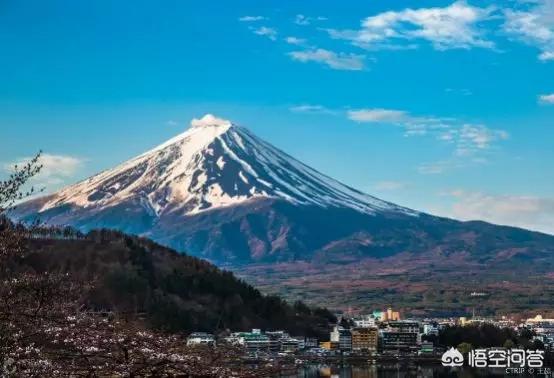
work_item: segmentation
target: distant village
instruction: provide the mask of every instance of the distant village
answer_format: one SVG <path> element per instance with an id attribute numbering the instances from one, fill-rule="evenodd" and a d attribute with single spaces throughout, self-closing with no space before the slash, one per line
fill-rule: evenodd
<path id="1" fill-rule="evenodd" d="M 448 326 L 466 326 L 488 324 L 501 328 L 510 328 L 514 330 L 526 329 L 533 332 L 533 340 L 538 340 L 549 350 L 554 350 L 554 319 L 544 318 L 540 315 L 520 322 L 507 317 L 495 318 L 476 317 L 408 319 L 402 319 L 399 312 L 389 308 L 384 311 L 375 311 L 371 314 L 349 318 L 343 317 L 332 327 L 328 339 L 320 341 L 316 338 L 290 335 L 286 330 L 266 330 L 254 329 L 249 332 L 233 332 L 217 339 L 213 334 L 202 332 L 195 332 L 189 335 L 187 342 L 188 346 L 199 345 L 216 345 L 221 342 L 229 343 L 243 347 L 247 355 L 253 357 L 272 355 L 300 355 L 316 357 L 391 357 L 408 357 L 431 358 L 442 354 L 447 346 L 437 344 L 439 333 Z"/>

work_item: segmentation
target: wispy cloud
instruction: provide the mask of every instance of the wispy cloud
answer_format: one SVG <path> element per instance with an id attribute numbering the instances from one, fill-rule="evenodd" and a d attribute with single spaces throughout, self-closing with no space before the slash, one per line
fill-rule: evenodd
<path id="1" fill-rule="evenodd" d="M 505 21 L 503 27 L 505 32 L 519 40 L 530 45 L 535 46 L 541 51 L 538 56 L 539 59 L 545 61 L 554 60 L 554 0 L 535 0 L 533 1 L 522 2 L 526 9 L 522 10 L 517 10 L 507 9 L 504 11 Z"/>
<path id="2" fill-rule="evenodd" d="M 292 112 L 296 113 L 317 114 L 336 114 L 336 111 L 321 105 L 303 104 L 302 105 L 298 105 L 290 107 L 289 110 Z"/>
<path id="3" fill-rule="evenodd" d="M 453 155 L 448 159 L 418 166 L 418 172 L 426 174 L 436 174 L 444 172 L 448 169 L 461 166 L 468 163 L 462 163 L 458 159 L 471 157 L 471 162 L 477 162 L 475 156 L 494 147 L 498 141 L 506 140 L 509 136 L 506 131 L 488 128 L 484 125 L 465 123 L 457 119 L 431 116 L 417 116 L 403 110 L 379 108 L 349 109 L 346 114 L 347 118 L 353 121 L 361 123 L 386 124 L 394 125 L 403 128 L 405 136 L 430 136 L 441 142 L 454 145 Z"/>
<path id="4" fill-rule="evenodd" d="M 395 191 L 403 189 L 404 189 L 409 185 L 405 182 L 397 181 L 379 181 L 372 187 L 376 190 L 381 191 Z"/>
<path id="5" fill-rule="evenodd" d="M 413 43 L 421 40 L 430 42 L 435 49 L 439 50 L 456 49 L 460 48 L 467 49 L 475 47 L 488 48 L 494 48 L 494 43 L 485 37 L 485 31 L 479 25 L 490 19 L 495 11 L 494 7 L 483 8 L 472 6 L 463 1 L 457 1 L 446 7 L 423 8 L 413 9 L 408 8 L 401 11 L 389 11 L 365 18 L 361 24 L 361 28 L 356 30 L 346 30 L 326 29 L 330 36 L 337 39 L 345 39 L 360 47 L 369 49 L 388 48 L 416 48 Z"/>
<path id="6" fill-rule="evenodd" d="M 347 112 L 347 117 L 351 120 L 359 122 L 386 123 L 397 123 L 406 122 L 410 118 L 405 111 L 389 109 L 375 108 L 367 109 L 351 110 Z"/>
<path id="7" fill-rule="evenodd" d="M 457 89 L 455 88 L 446 88 L 445 91 L 446 93 L 460 95 L 465 96 L 469 96 L 473 94 L 473 93 L 470 89 L 464 88 Z"/>
<path id="8" fill-rule="evenodd" d="M 65 155 L 42 154 L 40 157 L 39 162 L 42 166 L 40 173 L 32 180 L 39 185 L 47 187 L 62 184 L 69 178 L 74 176 L 82 166 L 85 160 L 77 157 Z M 15 165 L 23 166 L 32 159 L 29 157 L 24 157 L 4 165 L 4 170 L 10 172 Z"/>
<path id="9" fill-rule="evenodd" d="M 554 234 L 554 198 L 532 196 L 512 195 L 495 195 L 458 189 L 459 190 L 453 190 L 448 193 L 455 201 L 449 210 L 444 211 L 444 215 L 463 220 L 484 220 L 493 223 L 515 226 Z"/>
<path id="10" fill-rule="evenodd" d="M 490 129 L 483 125 L 464 124 L 457 132 L 457 141 L 456 154 L 459 156 L 466 156 L 473 155 L 476 151 L 490 148 L 494 142 L 507 139 L 509 136 L 507 132 L 503 130 Z"/>
<path id="11" fill-rule="evenodd" d="M 301 14 L 297 14 L 295 17 L 294 22 L 295 24 L 305 26 L 310 24 L 311 23 L 311 19 Z"/>
<path id="12" fill-rule="evenodd" d="M 169 126 L 177 126 L 179 123 L 177 121 L 173 120 L 169 120 L 165 123 Z"/>
<path id="13" fill-rule="evenodd" d="M 443 119 L 429 116 L 415 116 L 404 110 L 379 108 L 365 108 L 361 109 L 355 109 L 347 111 L 347 116 L 350 120 L 363 123 L 372 123 L 393 124 L 402 126 L 406 128 L 406 131 L 415 130 L 423 127 L 427 128 L 431 127 L 436 128 L 442 128 L 446 125 L 442 125 Z"/>
<path id="14" fill-rule="evenodd" d="M 439 160 L 441 161 L 430 162 L 421 164 L 417 167 L 417 171 L 422 174 L 427 175 L 432 175 L 441 174 L 451 169 L 460 167 L 460 163 L 456 161 L 452 160 Z"/>
<path id="15" fill-rule="evenodd" d="M 539 54 L 539 60 L 543 61 L 547 61 L 554 60 L 554 51 L 543 51 L 543 52 Z"/>
<path id="16" fill-rule="evenodd" d="M 306 41 L 305 39 L 290 36 L 286 38 L 285 37 L 285 41 L 289 44 L 296 45 L 301 45 L 307 42 Z"/>
<path id="17" fill-rule="evenodd" d="M 551 105 L 554 104 L 554 93 L 550 94 L 547 94 L 539 95 L 538 99 L 539 103 Z"/>
<path id="18" fill-rule="evenodd" d="M 287 54 L 294 60 L 305 63 L 308 62 L 315 62 L 327 65 L 329 67 L 336 70 L 349 70 L 358 71 L 364 69 L 364 55 L 362 55 L 330 51 L 325 49 L 318 48 L 316 49 L 311 49 L 300 51 L 294 51 Z"/>
<path id="19" fill-rule="evenodd" d="M 276 29 L 270 27 L 262 26 L 261 27 L 255 28 L 250 28 L 253 32 L 254 34 L 267 37 L 268 38 L 273 41 L 277 40 L 277 35 L 278 33 Z"/>
<path id="20" fill-rule="evenodd" d="M 294 19 L 294 23 L 301 26 L 306 26 L 311 24 L 312 22 L 317 21 L 326 21 L 327 17 L 320 16 L 316 17 L 309 17 L 302 14 L 297 14 Z"/>
<path id="21" fill-rule="evenodd" d="M 265 20 L 268 18 L 261 16 L 242 16 L 244 17 L 240 17 L 238 20 L 242 22 L 252 22 Z"/>

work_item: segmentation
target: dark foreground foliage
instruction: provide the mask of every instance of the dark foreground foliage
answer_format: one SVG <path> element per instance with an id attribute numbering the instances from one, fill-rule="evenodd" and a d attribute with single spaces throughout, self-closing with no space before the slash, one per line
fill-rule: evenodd
<path id="1" fill-rule="evenodd" d="M 482 325 L 462 326 L 450 326 L 441 331 L 439 338 L 439 344 L 449 346 L 457 346 L 461 344 L 467 344 L 472 347 L 481 348 L 508 347 L 506 348 L 518 347 L 526 349 L 544 349 L 544 345 L 538 340 L 532 340 L 534 335 L 530 330 L 525 329 L 517 331 L 511 328 L 500 328 L 490 324 L 480 324 Z"/>

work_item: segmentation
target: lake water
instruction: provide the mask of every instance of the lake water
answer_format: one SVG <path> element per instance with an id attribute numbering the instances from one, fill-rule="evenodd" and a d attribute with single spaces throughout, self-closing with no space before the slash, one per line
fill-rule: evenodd
<path id="1" fill-rule="evenodd" d="M 449 377 L 469 378 L 476 377 L 522 377 L 522 375 L 505 375 L 503 370 L 495 371 L 484 369 L 456 368 L 447 368 L 440 366 L 410 366 L 398 364 L 382 365 L 335 365 L 311 364 L 300 368 L 296 374 L 291 373 L 281 375 L 281 377 L 292 378 L 389 378 L 420 377 L 424 378 Z"/>

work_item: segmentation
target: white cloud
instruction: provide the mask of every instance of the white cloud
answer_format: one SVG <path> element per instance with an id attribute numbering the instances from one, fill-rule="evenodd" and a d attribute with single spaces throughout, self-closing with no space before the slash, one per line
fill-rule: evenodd
<path id="1" fill-rule="evenodd" d="M 447 131 L 440 133 L 437 137 L 437 139 L 448 142 L 455 140 L 456 134 L 455 130 L 447 130 Z"/>
<path id="2" fill-rule="evenodd" d="M 554 93 L 550 94 L 544 94 L 539 96 L 539 102 L 545 104 L 554 104 Z"/>
<path id="3" fill-rule="evenodd" d="M 459 156 L 466 156 L 474 154 L 476 150 L 483 150 L 489 148 L 493 142 L 507 139 L 509 136 L 507 132 L 503 130 L 498 130 L 490 129 L 482 125 L 464 124 L 457 132 L 458 136 L 457 141 L 458 145 L 455 153 Z"/>
<path id="4" fill-rule="evenodd" d="M 307 62 L 315 62 L 324 64 L 333 69 L 340 70 L 364 70 L 364 60 L 365 56 L 361 55 L 344 53 L 339 53 L 319 48 L 315 49 L 312 49 L 300 51 L 294 51 L 287 54 L 293 59 L 304 63 Z"/>
<path id="5" fill-rule="evenodd" d="M 83 159 L 71 156 L 64 155 L 42 154 L 39 159 L 38 163 L 42 165 L 42 168 L 37 176 L 33 178 L 33 182 L 43 186 L 50 186 L 62 184 L 69 178 L 73 177 L 82 166 L 84 162 Z M 19 158 L 18 160 L 4 165 L 5 171 L 10 172 L 15 165 L 22 166 L 29 162 L 32 159 L 29 157 Z"/>
<path id="6" fill-rule="evenodd" d="M 457 89 L 453 88 L 446 88 L 445 91 L 447 93 L 454 94 L 458 94 L 464 96 L 469 96 L 473 94 L 474 93 L 470 90 L 466 88 Z"/>
<path id="7" fill-rule="evenodd" d="M 205 114 L 202 118 L 198 119 L 197 118 L 193 118 L 190 123 L 191 127 L 196 127 L 217 126 L 229 126 L 232 124 L 230 120 L 222 119 L 224 118 L 219 118 L 211 114 Z"/>
<path id="8" fill-rule="evenodd" d="M 503 27 L 505 32 L 513 36 L 517 39 L 532 46 L 536 46 L 541 52 L 538 57 L 542 61 L 554 60 L 554 0 L 536 0 L 532 1 L 524 2 L 526 9 L 522 10 L 514 10 L 508 9 L 504 11 L 505 21 Z"/>
<path id="9" fill-rule="evenodd" d="M 330 36 L 334 38 L 350 40 L 353 44 L 365 48 L 385 48 L 392 46 L 403 47 L 407 41 L 425 40 L 431 43 L 435 49 L 440 50 L 462 48 L 467 49 L 475 47 L 488 48 L 494 48 L 494 43 L 484 37 L 484 32 L 480 29 L 480 24 L 490 19 L 493 15 L 495 9 L 491 7 L 482 8 L 468 5 L 465 1 L 457 1 L 448 6 L 442 7 L 412 9 L 408 8 L 401 11 L 388 11 L 363 19 L 360 30 L 343 30 L 327 29 Z M 408 48 L 414 48 L 414 44 L 407 44 Z"/>
<path id="10" fill-rule="evenodd" d="M 251 28 L 251 29 L 254 33 L 255 34 L 266 37 L 273 41 L 277 40 L 277 33 L 276 29 L 264 26 L 262 26 L 258 28 Z"/>
<path id="11" fill-rule="evenodd" d="M 297 14 L 294 19 L 294 23 L 301 26 L 306 26 L 311 24 L 312 22 L 317 21 L 324 21 L 328 20 L 328 18 L 323 16 L 311 17 L 306 16 L 302 14 Z"/>
<path id="12" fill-rule="evenodd" d="M 266 20 L 266 18 L 262 16 L 244 16 L 239 18 L 239 21 L 244 22 L 253 22 L 257 21 Z"/>
<path id="13" fill-rule="evenodd" d="M 484 158 L 477 156 L 495 147 L 498 142 L 506 139 L 510 136 L 503 130 L 491 129 L 483 125 L 465 123 L 453 118 L 443 118 L 431 116 L 415 116 L 404 110 L 377 108 L 366 108 L 364 109 L 356 109 L 347 111 L 346 115 L 348 119 L 362 123 L 388 124 L 400 127 L 404 130 L 404 136 L 411 137 L 420 136 L 428 136 L 433 137 L 437 140 L 454 146 L 453 155 L 446 160 L 420 165 L 418 171 L 424 174 L 435 174 L 442 173 L 448 169 L 463 166 L 470 162 L 475 163 L 484 163 Z M 465 162 L 460 161 L 463 156 Z"/>
<path id="14" fill-rule="evenodd" d="M 294 20 L 295 24 L 305 26 L 310 24 L 312 19 L 301 14 L 297 14 Z"/>
<path id="15" fill-rule="evenodd" d="M 335 114 L 336 112 L 321 105 L 301 104 L 303 105 L 298 105 L 288 108 L 292 112 L 298 113 L 319 114 Z"/>
<path id="16" fill-rule="evenodd" d="M 515 226 L 544 232 L 554 234 L 554 198 L 548 198 L 532 196 L 504 195 L 494 195 L 477 192 L 466 191 L 458 189 L 449 193 L 456 200 L 449 210 L 445 211 L 443 215 L 452 217 L 463 220 L 482 220 L 498 224 Z"/>
<path id="17" fill-rule="evenodd" d="M 539 56 L 539 58 L 541 61 L 545 61 L 554 60 L 554 50 L 552 51 L 546 51 L 542 52 Z"/>
<path id="18" fill-rule="evenodd" d="M 305 43 L 306 41 L 305 39 L 294 37 L 290 36 L 292 37 L 288 37 L 284 40 L 289 44 L 296 45 L 301 45 Z"/>
<path id="19" fill-rule="evenodd" d="M 380 181 L 375 184 L 374 187 L 375 190 L 384 191 L 394 191 L 403 189 L 407 187 L 407 183 L 403 182 L 395 181 Z"/>
<path id="20" fill-rule="evenodd" d="M 432 125 L 433 128 L 441 128 L 446 125 L 441 124 L 443 120 L 435 117 L 421 116 L 414 116 L 403 110 L 379 108 L 366 108 L 362 109 L 348 110 L 347 117 L 351 120 L 364 123 L 385 123 L 401 125 L 405 127 L 407 132 L 414 132 L 416 135 L 421 133 L 415 131 L 418 130 L 426 129 Z"/>
<path id="21" fill-rule="evenodd" d="M 174 120 L 169 120 L 166 122 L 168 126 L 177 126 L 178 124 L 178 122 Z"/>
<path id="22" fill-rule="evenodd" d="M 426 163 L 420 164 L 417 168 L 418 172 L 425 175 L 440 174 L 450 169 L 458 166 L 458 164 L 454 163 L 450 160 L 445 160 L 441 161 L 438 161 L 430 163 Z"/>
<path id="23" fill-rule="evenodd" d="M 407 120 L 408 116 L 405 111 L 377 108 L 370 109 L 351 110 L 347 112 L 347 117 L 351 120 L 359 122 L 382 123 L 394 123 L 403 122 Z"/>

